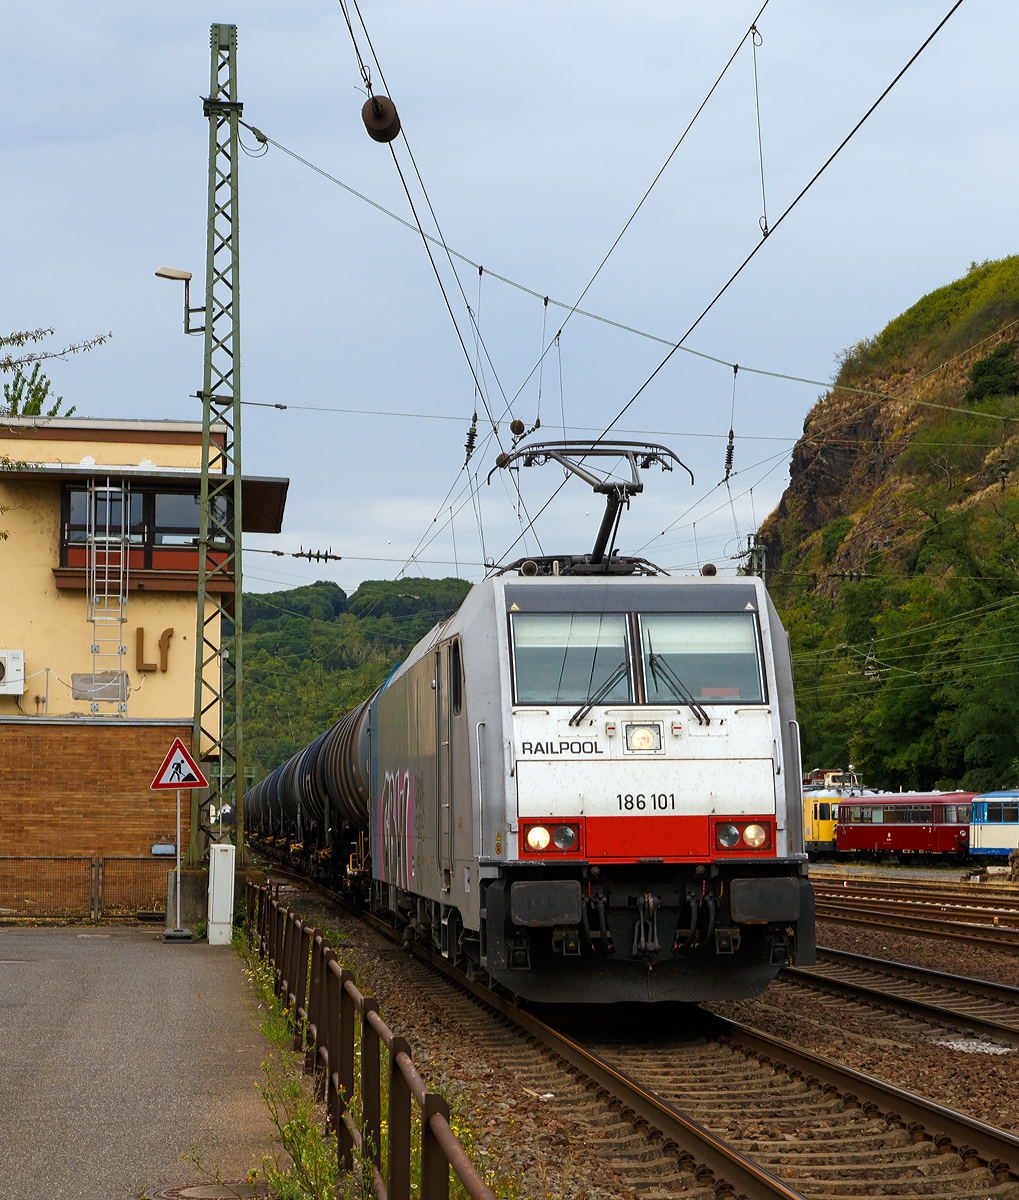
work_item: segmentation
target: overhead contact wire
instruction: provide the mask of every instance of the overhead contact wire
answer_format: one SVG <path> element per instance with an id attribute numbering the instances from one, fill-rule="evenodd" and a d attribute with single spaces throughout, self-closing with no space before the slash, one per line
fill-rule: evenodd
<path id="1" fill-rule="evenodd" d="M 949 11 L 892 80 L 783 212 L 770 230 L 772 234 L 784 221 L 905 74 L 964 1 L 956 0 Z M 759 251 L 768 239 L 758 242 L 662 361 L 601 434 L 603 438 L 656 377 L 690 335 L 695 330 Z"/>

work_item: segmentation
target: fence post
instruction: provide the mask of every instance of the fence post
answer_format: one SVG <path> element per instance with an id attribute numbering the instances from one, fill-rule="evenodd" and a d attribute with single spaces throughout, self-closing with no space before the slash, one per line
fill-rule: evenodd
<path id="1" fill-rule="evenodd" d="M 337 960 L 331 946 L 323 945 L 323 1035 L 321 1042 L 325 1049 L 324 1070 L 321 1081 L 315 1085 L 326 1105 L 326 1132 L 337 1133 L 334 1109 L 335 1105 L 333 1079 L 337 1069 L 339 1033 L 339 985 L 338 964 L 335 970 L 332 965 Z M 316 1054 L 316 1071 L 323 1066 L 322 1054 Z"/>
<path id="2" fill-rule="evenodd" d="M 339 976 L 339 1040 L 336 1083 L 337 1093 L 335 1097 L 338 1163 L 341 1170 L 348 1172 L 353 1168 L 352 1148 L 353 1140 L 342 1119 L 342 1114 L 354 1100 L 354 1058 L 355 1002 L 346 985 L 354 983 L 354 973 L 342 969 Z"/>
<path id="3" fill-rule="evenodd" d="M 294 985 L 294 1029 L 293 1050 L 297 1051 L 306 1048 L 306 1037 L 310 1038 L 310 1017 L 308 999 L 308 962 L 309 950 L 313 945 L 315 930 L 307 926 L 302 922 L 298 922 L 300 929 L 300 938 L 294 937 L 293 955 L 295 962 L 293 967 Z M 301 1027 L 301 1015 L 303 1009 L 304 1028 Z"/>
<path id="4" fill-rule="evenodd" d="M 295 916 L 293 910 L 288 908 L 284 917 L 279 990 L 285 1008 L 290 1008 L 290 992 L 293 984 L 292 969 L 292 948 L 294 936 Z"/>
<path id="5" fill-rule="evenodd" d="M 426 1093 L 421 1110 L 421 1200 L 449 1200 L 449 1166 L 444 1152 L 430 1126 L 430 1118 L 437 1114 L 448 1122 L 449 1112 L 448 1104 L 442 1096 L 434 1093 Z"/>
<path id="6" fill-rule="evenodd" d="M 275 905 L 273 949 L 274 983 L 274 993 L 279 996 L 280 988 L 280 981 L 284 965 L 282 956 L 286 925 L 286 916 L 285 911 L 281 906 L 277 897 Z"/>
<path id="7" fill-rule="evenodd" d="M 388 1125 L 388 1179 L 387 1200 L 410 1200 L 411 1113 L 411 1091 L 398 1060 L 399 1054 L 412 1055 L 409 1043 L 402 1037 L 394 1036 L 389 1047 L 389 1102 Z"/>
<path id="8" fill-rule="evenodd" d="M 381 1173 L 381 1106 L 380 1083 L 380 1038 L 369 1020 L 370 1014 L 379 1012 L 377 1003 L 374 999 L 364 998 L 361 1007 L 361 1058 L 362 1156 L 367 1145 L 368 1157 Z"/>
<path id="9" fill-rule="evenodd" d="M 307 1007 L 309 1023 L 313 1030 L 313 1040 L 306 1052 L 305 1073 L 315 1074 L 317 1058 L 315 1047 L 324 1040 L 323 1018 L 325 1017 L 323 983 L 324 953 L 328 946 L 319 930 L 315 929 L 311 933 L 310 982 L 309 981 Z M 319 1080 L 315 1081 L 315 1097 L 318 1101 L 322 1098 Z"/>

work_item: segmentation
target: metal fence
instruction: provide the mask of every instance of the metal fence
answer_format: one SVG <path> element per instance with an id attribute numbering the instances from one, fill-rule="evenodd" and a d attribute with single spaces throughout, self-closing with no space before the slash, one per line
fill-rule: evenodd
<path id="1" fill-rule="evenodd" d="M 0 919 L 16 917 L 36 917 L 97 920 L 105 916 L 132 916 L 138 911 L 166 912 L 168 863 L 167 859 L 129 856 L 0 856 Z"/>
<path id="2" fill-rule="evenodd" d="M 321 932 L 302 921 L 293 910 L 283 908 L 268 886 L 255 886 L 249 881 L 247 888 L 247 918 L 256 950 L 271 963 L 276 991 L 295 1015 L 293 1049 L 306 1049 L 305 1072 L 315 1076 L 316 1097 L 326 1101 L 328 1130 L 337 1134 L 338 1169 L 350 1172 L 355 1149 L 378 1200 L 409 1200 L 411 1192 L 412 1100 L 418 1105 L 420 1127 L 420 1200 L 448 1200 L 450 1167 L 473 1200 L 496 1200 L 449 1126 L 449 1106 L 442 1096 L 430 1092 L 412 1061 L 409 1044 L 382 1022 L 375 999 L 366 998 L 356 987 L 353 974 L 343 969 Z M 381 1048 L 388 1052 L 388 1088 L 387 1161 L 383 1164 Z M 360 1017 L 360 1128 L 352 1108 L 355 1094 L 355 1021 Z"/>
<path id="3" fill-rule="evenodd" d="M 98 859 L 80 856 L 0 856 L 0 918 L 32 916 L 78 918 L 88 919 L 94 912 Z"/>
<path id="4" fill-rule="evenodd" d="M 164 858 L 121 856 L 105 856 L 100 863 L 99 916 L 115 916 L 134 915 L 137 911 L 165 912 L 167 903 L 167 884 L 168 860 Z"/>

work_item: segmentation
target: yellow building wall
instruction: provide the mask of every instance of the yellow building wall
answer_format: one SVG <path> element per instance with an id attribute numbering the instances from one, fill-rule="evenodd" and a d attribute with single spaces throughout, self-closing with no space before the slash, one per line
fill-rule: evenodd
<path id="1" fill-rule="evenodd" d="M 9 429 L 0 431 L 0 451 L 14 461 L 51 465 L 76 466 L 89 459 L 98 466 L 145 467 L 152 465 L 168 468 L 201 470 L 201 445 L 112 441 L 108 442 L 74 440 L 62 441 L 57 438 L 35 439 L 29 434 Z"/>
<path id="2" fill-rule="evenodd" d="M 92 625 L 87 619 L 86 590 L 56 588 L 52 569 L 59 565 L 61 482 L 7 476 L 0 473 L 0 529 L 9 535 L 0 542 L 0 648 L 25 652 L 25 695 L 0 695 L 0 716 L 46 715 L 45 696 L 49 668 L 49 716 L 90 713 L 89 701 L 71 698 L 71 673 L 92 673 Z M 131 718 L 192 718 L 194 703 L 196 592 L 129 592 L 123 643 L 127 649 L 122 662 L 130 683 L 127 714 Z M 160 465 L 167 465 L 168 452 L 200 453 L 200 447 L 140 446 L 141 452 L 151 451 Z M 158 665 L 154 673 L 136 670 L 136 628 L 144 628 L 145 662 Z M 172 628 L 165 673 L 159 669 L 159 637 L 165 629 Z M 90 452 L 99 461 L 96 444 L 76 442 L 77 457 Z M 207 626 L 209 638 L 219 645 L 219 617 Z M 204 717 L 206 728 L 219 717 L 215 709 Z M 55 443 L 40 442 L 39 447 L 49 452 Z M 114 706 L 103 704 L 100 712 L 109 713 Z M 21 457 L 27 447 L 19 445 Z M 122 444 L 112 447 L 119 454 Z"/>

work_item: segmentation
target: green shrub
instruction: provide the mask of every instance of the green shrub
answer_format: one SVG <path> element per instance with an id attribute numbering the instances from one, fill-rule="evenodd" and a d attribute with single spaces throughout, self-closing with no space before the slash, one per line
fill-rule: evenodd
<path id="1" fill-rule="evenodd" d="M 850 518 L 841 515 L 823 528 L 821 536 L 822 549 L 826 563 L 832 562 L 840 546 L 854 526 Z"/>
<path id="2" fill-rule="evenodd" d="M 976 362 L 971 369 L 969 375 L 972 385 L 965 394 L 964 401 L 970 403 L 986 398 L 1016 395 L 1019 391 L 1019 363 L 1015 361 L 1016 342 L 1003 342 L 997 346 L 990 355 Z"/>

